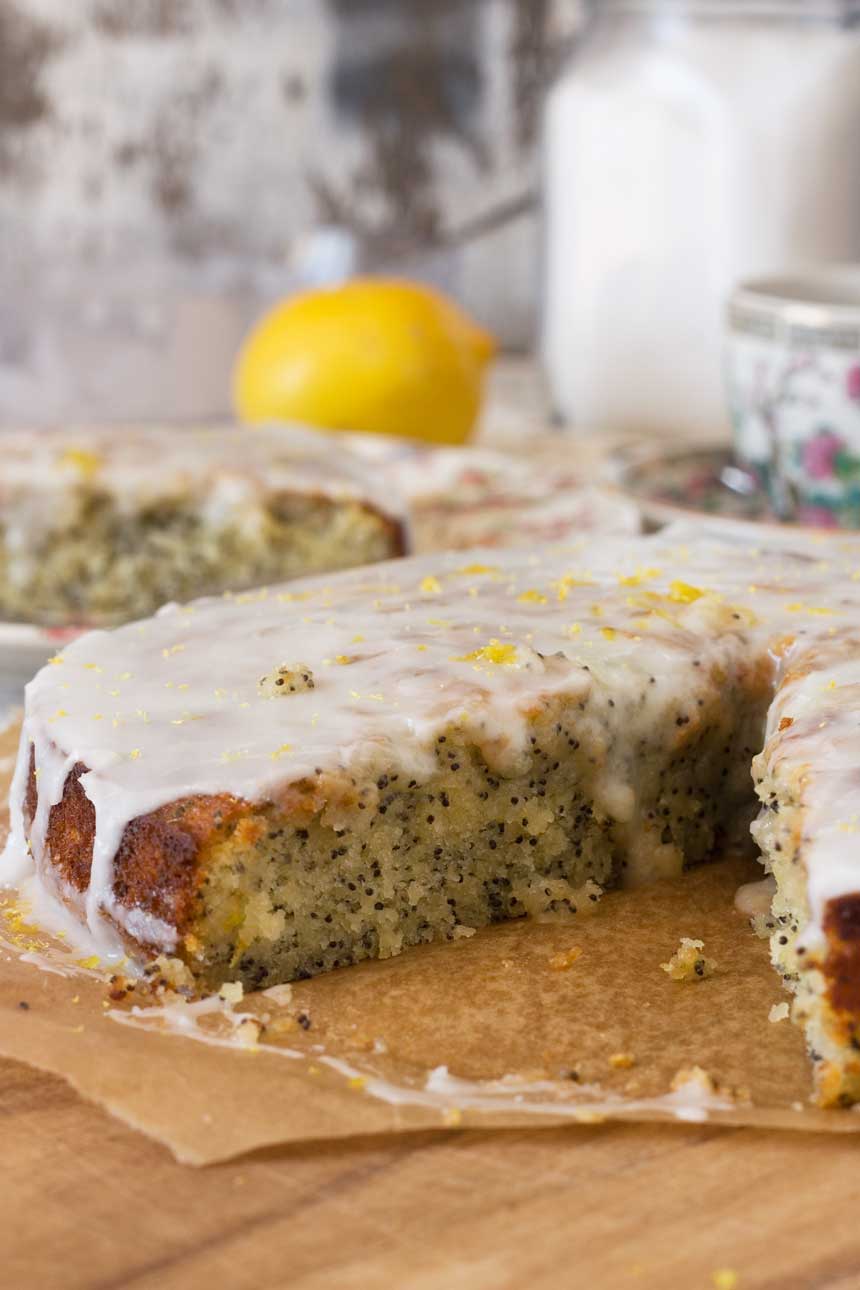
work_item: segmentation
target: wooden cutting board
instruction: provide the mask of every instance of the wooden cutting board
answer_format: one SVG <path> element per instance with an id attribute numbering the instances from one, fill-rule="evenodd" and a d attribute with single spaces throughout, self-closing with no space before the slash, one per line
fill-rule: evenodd
<path id="1" fill-rule="evenodd" d="M 860 1285 L 860 1229 L 856 1218 L 860 1179 L 860 1145 L 855 1138 L 680 1126 L 616 1125 L 522 1132 L 441 1132 L 268 1152 L 201 1171 L 177 1165 L 168 1153 L 78 1098 L 63 1082 L 8 1061 L 0 1064 L 0 1115 L 3 1127 L 2 1286 L 14 1290 L 162 1290 L 191 1287 L 249 1290 L 288 1286 L 293 1290 L 508 1290 L 624 1289 L 664 1290 L 852 1290 Z"/>

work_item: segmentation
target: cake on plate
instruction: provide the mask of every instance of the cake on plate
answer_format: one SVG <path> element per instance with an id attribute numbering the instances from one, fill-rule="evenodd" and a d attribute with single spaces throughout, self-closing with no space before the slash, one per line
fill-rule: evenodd
<path id="1" fill-rule="evenodd" d="M 327 435 L 287 426 L 258 429 L 127 428 L 4 432 L 0 491 L 0 618 L 54 626 L 113 624 L 152 613 L 164 602 L 385 559 L 404 553 L 404 525 L 401 509 L 375 473 Z"/>
<path id="2" fill-rule="evenodd" d="M 167 609 L 149 620 L 83 636 L 45 667 L 29 685 L 12 799 L 12 828 L 3 871 L 9 882 L 32 868 L 106 947 L 117 937 L 140 959 L 161 953 L 183 960 L 204 991 L 236 978 L 252 989 L 299 978 L 522 915 L 563 916 L 590 905 L 606 887 L 643 883 L 706 860 L 753 819 L 766 866 L 776 877 L 774 960 L 796 997 L 795 1016 L 805 1026 L 823 1105 L 860 1099 L 860 591 L 858 550 L 821 548 L 825 558 L 672 535 L 652 538 L 601 538 L 556 547 L 421 557 Z"/>

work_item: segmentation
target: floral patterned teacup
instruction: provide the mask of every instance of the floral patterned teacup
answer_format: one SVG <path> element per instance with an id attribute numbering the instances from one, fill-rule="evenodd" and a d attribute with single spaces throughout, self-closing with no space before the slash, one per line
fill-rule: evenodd
<path id="1" fill-rule="evenodd" d="M 743 283 L 733 292 L 728 309 L 727 383 L 737 456 L 762 482 L 779 517 L 811 525 L 860 528 L 860 265 L 827 267 Z"/>

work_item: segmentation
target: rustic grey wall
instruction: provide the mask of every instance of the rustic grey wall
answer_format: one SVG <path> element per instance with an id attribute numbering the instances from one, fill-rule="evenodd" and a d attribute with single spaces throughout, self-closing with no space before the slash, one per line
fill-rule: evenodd
<path id="1" fill-rule="evenodd" d="M 578 0 L 0 0 L 0 420 L 154 416 L 212 416 L 226 411 L 229 361 L 247 322 L 274 297 L 346 266 L 420 273 L 452 289 L 509 343 L 526 344 L 532 335 L 537 288 L 536 147 L 540 91 L 578 18 Z"/>

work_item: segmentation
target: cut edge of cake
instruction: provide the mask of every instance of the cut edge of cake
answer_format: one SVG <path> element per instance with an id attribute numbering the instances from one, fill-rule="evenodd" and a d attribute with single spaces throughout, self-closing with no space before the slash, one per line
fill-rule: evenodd
<path id="1" fill-rule="evenodd" d="M 204 988 L 215 989 L 230 979 L 255 989 L 316 974 L 432 940 L 449 939 L 499 920 L 527 915 L 550 917 L 583 911 L 601 889 L 640 884 L 710 858 L 722 843 L 748 825 L 752 793 L 737 771 L 763 723 L 770 668 L 763 662 L 733 679 L 690 668 L 690 697 L 681 707 L 670 697 L 640 720 L 637 754 L 643 764 L 636 791 L 604 779 L 613 698 L 602 686 L 584 685 L 571 696 L 553 696 L 529 714 L 529 749 L 511 765 L 457 724 L 445 726 L 434 740 L 432 772 L 408 774 L 381 758 L 364 779 L 334 771 L 287 784 L 272 801 L 253 804 L 225 794 L 178 800 L 128 823 L 113 865 L 112 918 L 128 941 L 146 945 L 146 929 L 157 932 L 147 948 L 180 957 Z M 60 893 L 81 907 L 90 884 L 95 812 L 79 781 L 87 768 L 78 763 L 64 780 L 62 799 L 50 809 L 44 852 Z M 35 764 L 31 764 L 24 817 L 31 826 L 37 804 Z"/>

